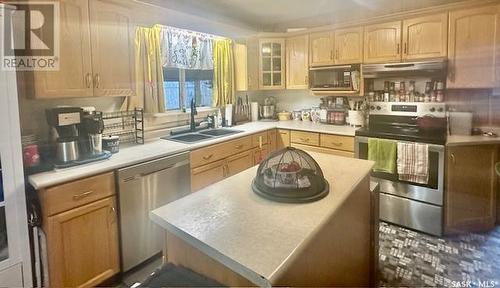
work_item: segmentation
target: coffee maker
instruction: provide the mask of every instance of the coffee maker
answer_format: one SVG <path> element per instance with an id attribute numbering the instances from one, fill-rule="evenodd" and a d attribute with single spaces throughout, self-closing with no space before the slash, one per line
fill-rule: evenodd
<path id="1" fill-rule="evenodd" d="M 79 145 L 81 154 L 84 158 L 89 159 L 101 156 L 103 154 L 102 147 L 102 135 L 104 128 L 104 123 L 102 113 L 95 110 L 95 107 L 82 107 L 83 112 L 81 124 L 79 126 Z"/>
<path id="2" fill-rule="evenodd" d="M 46 118 L 50 128 L 50 139 L 54 145 L 56 162 L 63 164 L 78 160 L 80 157 L 78 140 L 79 138 L 79 133 L 78 129 L 81 122 L 82 114 L 82 109 L 78 107 L 58 107 L 54 108 L 46 109 Z"/>

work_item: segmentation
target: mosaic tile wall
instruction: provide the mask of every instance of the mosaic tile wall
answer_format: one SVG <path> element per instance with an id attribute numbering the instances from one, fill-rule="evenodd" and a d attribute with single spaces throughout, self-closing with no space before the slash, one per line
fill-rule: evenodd
<path id="1" fill-rule="evenodd" d="M 486 234 L 467 234 L 458 236 L 441 238 L 435 237 L 393 225 L 381 222 L 380 227 L 379 277 L 381 286 L 434 287 L 500 287 L 500 227 Z"/>

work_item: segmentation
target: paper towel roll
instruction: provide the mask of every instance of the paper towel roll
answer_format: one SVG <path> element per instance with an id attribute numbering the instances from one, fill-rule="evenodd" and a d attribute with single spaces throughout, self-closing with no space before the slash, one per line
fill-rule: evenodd
<path id="1" fill-rule="evenodd" d="M 233 105 L 231 104 L 227 104 L 225 107 L 225 112 L 226 126 L 227 126 L 231 127 L 233 123 L 232 122 L 233 109 Z"/>
<path id="2" fill-rule="evenodd" d="M 254 121 L 254 122 L 259 120 L 259 106 L 258 102 L 252 102 L 251 105 L 251 120 Z"/>

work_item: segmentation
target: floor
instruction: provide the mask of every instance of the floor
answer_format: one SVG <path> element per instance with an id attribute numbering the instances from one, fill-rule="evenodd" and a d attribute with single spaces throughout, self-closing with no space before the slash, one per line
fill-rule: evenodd
<path id="1" fill-rule="evenodd" d="M 468 234 L 459 236 L 440 238 L 417 232 L 387 223 L 381 222 L 380 227 L 379 276 L 380 286 L 433 287 L 483 287 L 487 288 L 500 287 L 500 226 L 487 234 Z M 134 283 L 141 282 L 147 278 L 149 274 L 161 265 L 161 258 L 158 258 L 124 277 L 122 287 L 132 287 Z"/>
<path id="2" fill-rule="evenodd" d="M 500 226 L 488 233 L 482 234 L 468 234 L 459 236 L 439 238 L 382 222 L 380 226 L 379 274 L 380 286 L 435 287 L 500 287 Z"/>
<path id="3" fill-rule="evenodd" d="M 147 279 L 149 275 L 162 265 L 162 260 L 161 256 L 160 256 L 147 263 L 143 264 L 140 268 L 134 270 L 133 272 L 129 273 L 123 277 L 121 286 L 122 288 L 135 286 L 134 285 L 134 284 L 142 282 L 146 279 Z"/>

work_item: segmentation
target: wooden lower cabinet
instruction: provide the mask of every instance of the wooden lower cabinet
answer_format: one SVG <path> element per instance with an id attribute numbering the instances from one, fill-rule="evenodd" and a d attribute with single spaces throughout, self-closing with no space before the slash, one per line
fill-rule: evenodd
<path id="1" fill-rule="evenodd" d="M 277 129 L 273 129 L 273 130 L 268 131 L 268 138 L 269 152 L 271 153 L 277 150 Z"/>
<path id="2" fill-rule="evenodd" d="M 252 167 L 254 163 L 253 160 L 253 156 L 252 151 L 245 151 L 247 152 L 240 153 L 238 154 L 227 158 L 226 162 L 226 177 L 229 177 L 237 174 L 247 169 Z"/>
<path id="3" fill-rule="evenodd" d="M 191 152 L 191 191 L 195 192 L 210 185 L 241 172 L 256 165 L 270 153 L 270 147 L 276 146 L 276 132 L 274 128 L 273 130 L 257 133 L 239 138 L 223 143 L 201 148 Z M 258 157 L 259 161 L 255 160 Z"/>
<path id="4" fill-rule="evenodd" d="M 498 177 L 495 172 L 495 164 L 498 160 L 498 147 L 495 145 L 481 145 L 477 146 L 469 146 L 447 147 L 446 174 L 445 211 L 445 233 L 449 234 L 453 234 L 472 231 L 485 231 L 493 228 L 496 221 L 496 208 L 497 186 Z"/>
<path id="5" fill-rule="evenodd" d="M 354 158 L 354 152 L 351 152 L 334 149 L 322 147 L 313 146 L 305 145 L 294 143 L 292 143 L 292 147 L 306 151 L 315 152 L 345 157 L 352 158 Z"/>
<path id="6" fill-rule="evenodd" d="M 263 145 L 262 148 L 258 147 L 253 149 L 253 165 L 259 165 L 262 161 L 266 159 L 270 153 L 269 149 L 269 145 Z"/>
<path id="7" fill-rule="evenodd" d="M 279 150 L 284 148 L 290 146 L 290 130 L 278 129 L 276 136 L 276 149 Z"/>
<path id="8" fill-rule="evenodd" d="M 50 283 L 52 287 L 93 287 L 108 279 L 120 271 L 119 261 L 118 232 L 116 201 L 116 197 L 109 197 L 47 218 L 46 228 L 48 249 Z"/>
<path id="9" fill-rule="evenodd" d="M 195 192 L 203 188 L 220 181 L 226 177 L 226 160 L 220 160 L 212 163 L 195 168 L 191 169 L 191 191 Z"/>

